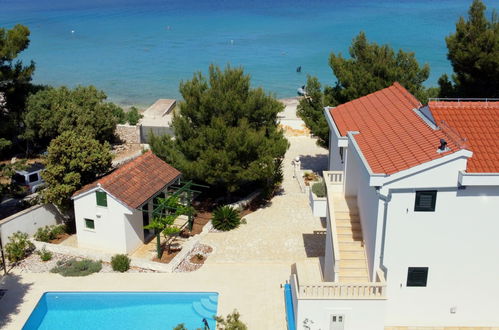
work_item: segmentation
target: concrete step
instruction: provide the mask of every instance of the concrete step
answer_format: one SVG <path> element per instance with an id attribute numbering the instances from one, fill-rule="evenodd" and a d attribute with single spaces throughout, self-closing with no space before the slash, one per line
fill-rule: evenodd
<path id="1" fill-rule="evenodd" d="M 340 246 L 340 255 L 341 261 L 346 260 L 356 260 L 360 259 L 365 260 L 365 256 L 364 251 L 362 247 L 359 247 L 354 250 L 355 249 L 346 250 L 342 250 Z"/>
<path id="2" fill-rule="evenodd" d="M 362 244 L 362 241 L 359 240 L 355 241 L 343 241 L 339 240 L 339 246 L 340 252 L 345 251 L 364 251 L 364 248 Z"/>
<path id="3" fill-rule="evenodd" d="M 343 227 L 348 228 L 356 229 L 360 229 L 361 227 L 360 221 L 353 221 L 349 219 L 336 219 L 336 227 L 339 228 Z"/>
<path id="4" fill-rule="evenodd" d="M 347 277 L 354 276 L 352 277 L 363 276 L 368 276 L 368 273 L 366 268 L 341 268 L 340 266 L 339 272 L 340 276 Z"/>
<path id="5" fill-rule="evenodd" d="M 361 232 L 360 228 L 356 227 L 357 228 L 347 227 L 337 227 L 337 233 L 338 235 L 349 234 L 356 236 L 362 237 L 362 232 Z"/>
<path id="6" fill-rule="evenodd" d="M 342 254 L 341 259 L 339 265 L 340 266 L 340 270 L 351 269 L 360 269 L 365 270 L 366 268 L 366 261 L 364 258 L 356 259 L 343 259 L 343 255 Z"/>
<path id="7" fill-rule="evenodd" d="M 353 218 L 359 218 L 359 214 L 358 210 L 336 210 L 335 208 L 335 218 L 338 219 L 343 219 L 348 218 L 346 219 Z"/>
<path id="8" fill-rule="evenodd" d="M 340 275 L 339 278 L 339 282 L 342 283 L 362 283 L 369 282 L 369 279 L 367 275 L 361 276 L 344 276 Z"/>

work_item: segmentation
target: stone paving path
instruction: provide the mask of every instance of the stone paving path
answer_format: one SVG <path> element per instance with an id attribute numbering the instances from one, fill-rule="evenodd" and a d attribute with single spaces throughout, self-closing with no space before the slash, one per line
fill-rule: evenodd
<path id="1" fill-rule="evenodd" d="M 308 201 L 308 195 L 300 192 L 299 186 L 293 175 L 293 169 L 291 162 L 295 157 L 301 156 L 302 169 L 324 167 L 327 163 L 327 150 L 319 147 L 315 144 L 315 140 L 304 136 L 287 137 L 290 142 L 290 148 L 286 154 L 284 162 L 284 180 L 281 194 L 273 198 L 270 205 L 246 216 L 247 223 L 232 231 L 223 233 L 209 233 L 201 242 L 214 247 L 214 253 L 208 258 L 207 263 L 278 263 L 291 264 L 309 257 L 316 257 L 324 255 L 324 247 L 325 237 L 322 233 L 325 229 L 319 218 L 314 218 Z"/>

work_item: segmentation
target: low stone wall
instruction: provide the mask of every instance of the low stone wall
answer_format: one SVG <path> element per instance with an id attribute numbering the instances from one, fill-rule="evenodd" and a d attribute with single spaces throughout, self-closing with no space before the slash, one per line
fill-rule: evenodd
<path id="1" fill-rule="evenodd" d="M 8 217 L 0 220 L 0 231 L 3 244 L 8 243 L 8 237 L 14 233 L 20 231 L 32 236 L 36 233 L 37 229 L 49 225 L 54 225 L 62 222 L 64 218 L 54 205 L 50 204 L 45 204 L 43 205 L 36 205 Z"/>
<path id="2" fill-rule="evenodd" d="M 251 204 L 261 193 L 261 192 L 262 191 L 258 190 L 249 195 L 243 199 L 237 202 L 230 204 L 226 205 L 241 211 Z"/>
<path id="3" fill-rule="evenodd" d="M 119 124 L 116 126 L 116 130 L 115 132 L 117 136 L 118 136 L 120 140 L 127 144 L 136 144 L 140 143 L 140 129 L 138 126 L 132 125 L 123 124 Z"/>
<path id="4" fill-rule="evenodd" d="M 201 239 L 205 235 L 212 229 L 211 221 L 205 225 L 201 233 L 192 237 L 182 245 L 182 250 L 167 264 L 145 259 L 133 257 L 130 257 L 132 266 L 166 273 L 173 272 L 190 253 L 195 246 Z M 49 251 L 56 253 L 77 257 L 95 260 L 100 260 L 106 262 L 111 262 L 111 258 L 116 254 L 101 251 L 82 248 L 42 242 L 32 240 L 33 244 L 35 245 L 36 249 L 40 249 L 44 248 Z"/>

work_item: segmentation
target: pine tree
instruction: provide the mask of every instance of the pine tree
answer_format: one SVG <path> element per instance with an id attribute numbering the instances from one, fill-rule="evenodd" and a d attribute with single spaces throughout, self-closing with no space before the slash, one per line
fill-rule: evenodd
<path id="1" fill-rule="evenodd" d="M 244 74 L 243 69 L 228 66 L 222 71 L 219 67 L 211 65 L 209 69 L 209 77 L 205 78 L 201 73 L 195 74 L 191 80 L 180 84 L 180 91 L 185 101 L 180 104 L 180 114 L 174 117 L 172 125 L 175 133 L 174 140 L 171 136 L 152 137 L 150 143 L 154 153 L 183 172 L 184 176 L 211 185 L 213 189 L 228 193 L 232 193 L 249 184 L 264 184 L 268 178 L 273 177 L 277 166 L 276 160 L 283 157 L 288 144 L 277 124 L 277 115 L 285 107 L 273 97 L 267 94 L 260 88 L 254 89 L 250 87 L 250 77 Z"/>
<path id="2" fill-rule="evenodd" d="M 461 16 L 456 24 L 456 32 L 448 36 L 446 40 L 448 51 L 448 58 L 451 62 L 454 73 L 451 81 L 447 75 L 443 75 L 439 80 L 440 90 L 440 97 L 499 97 L 499 20 L 495 10 L 492 14 L 491 21 L 485 17 L 486 7 L 481 0 L 474 0 L 468 12 L 468 21 Z"/>

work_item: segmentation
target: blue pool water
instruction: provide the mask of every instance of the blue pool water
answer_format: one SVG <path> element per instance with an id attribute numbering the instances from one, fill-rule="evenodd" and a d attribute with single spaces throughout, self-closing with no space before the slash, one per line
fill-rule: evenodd
<path id="1" fill-rule="evenodd" d="M 69 329 L 73 330 L 82 329 L 146 329 L 150 330 L 159 329 L 172 329 L 180 323 L 184 323 L 187 329 L 203 328 L 203 317 L 208 321 L 210 329 L 216 329 L 216 324 L 213 316 L 217 314 L 218 298 L 218 293 L 200 293 L 146 292 L 48 292 L 43 294 L 23 328 L 27 330 L 35 329 L 48 330 Z"/>
<path id="2" fill-rule="evenodd" d="M 296 325 L 294 308 L 291 289 L 291 285 L 289 284 L 285 284 L 284 287 L 285 307 L 286 311 L 286 315 L 288 330 L 296 330 Z"/>
<path id="3" fill-rule="evenodd" d="M 56 85 L 93 84 L 105 91 L 113 101 L 125 104 L 149 104 L 159 97 L 179 97 L 179 81 L 192 78 L 193 72 L 200 70 L 206 73 L 209 63 L 224 65 L 229 62 L 236 66 L 244 66 L 246 71 L 251 74 L 253 86 L 261 86 L 281 97 L 293 96 L 309 74 L 318 76 L 323 83 L 332 85 L 335 81 L 328 63 L 328 56 L 332 51 L 346 54 L 351 41 L 362 29 L 370 40 L 415 52 L 420 62 L 431 64 L 431 75 L 427 85 L 435 85 L 440 74 L 452 72 L 446 54 L 445 37 L 454 31 L 459 16 L 466 15 L 471 0 L 191 0 L 0 0 L 0 27 L 10 27 L 17 23 L 26 24 L 31 30 L 31 44 L 21 58 L 36 61 L 35 82 Z M 498 0 L 484 0 L 490 11 L 498 6 Z M 302 66 L 302 73 L 296 73 L 297 66 Z"/>

